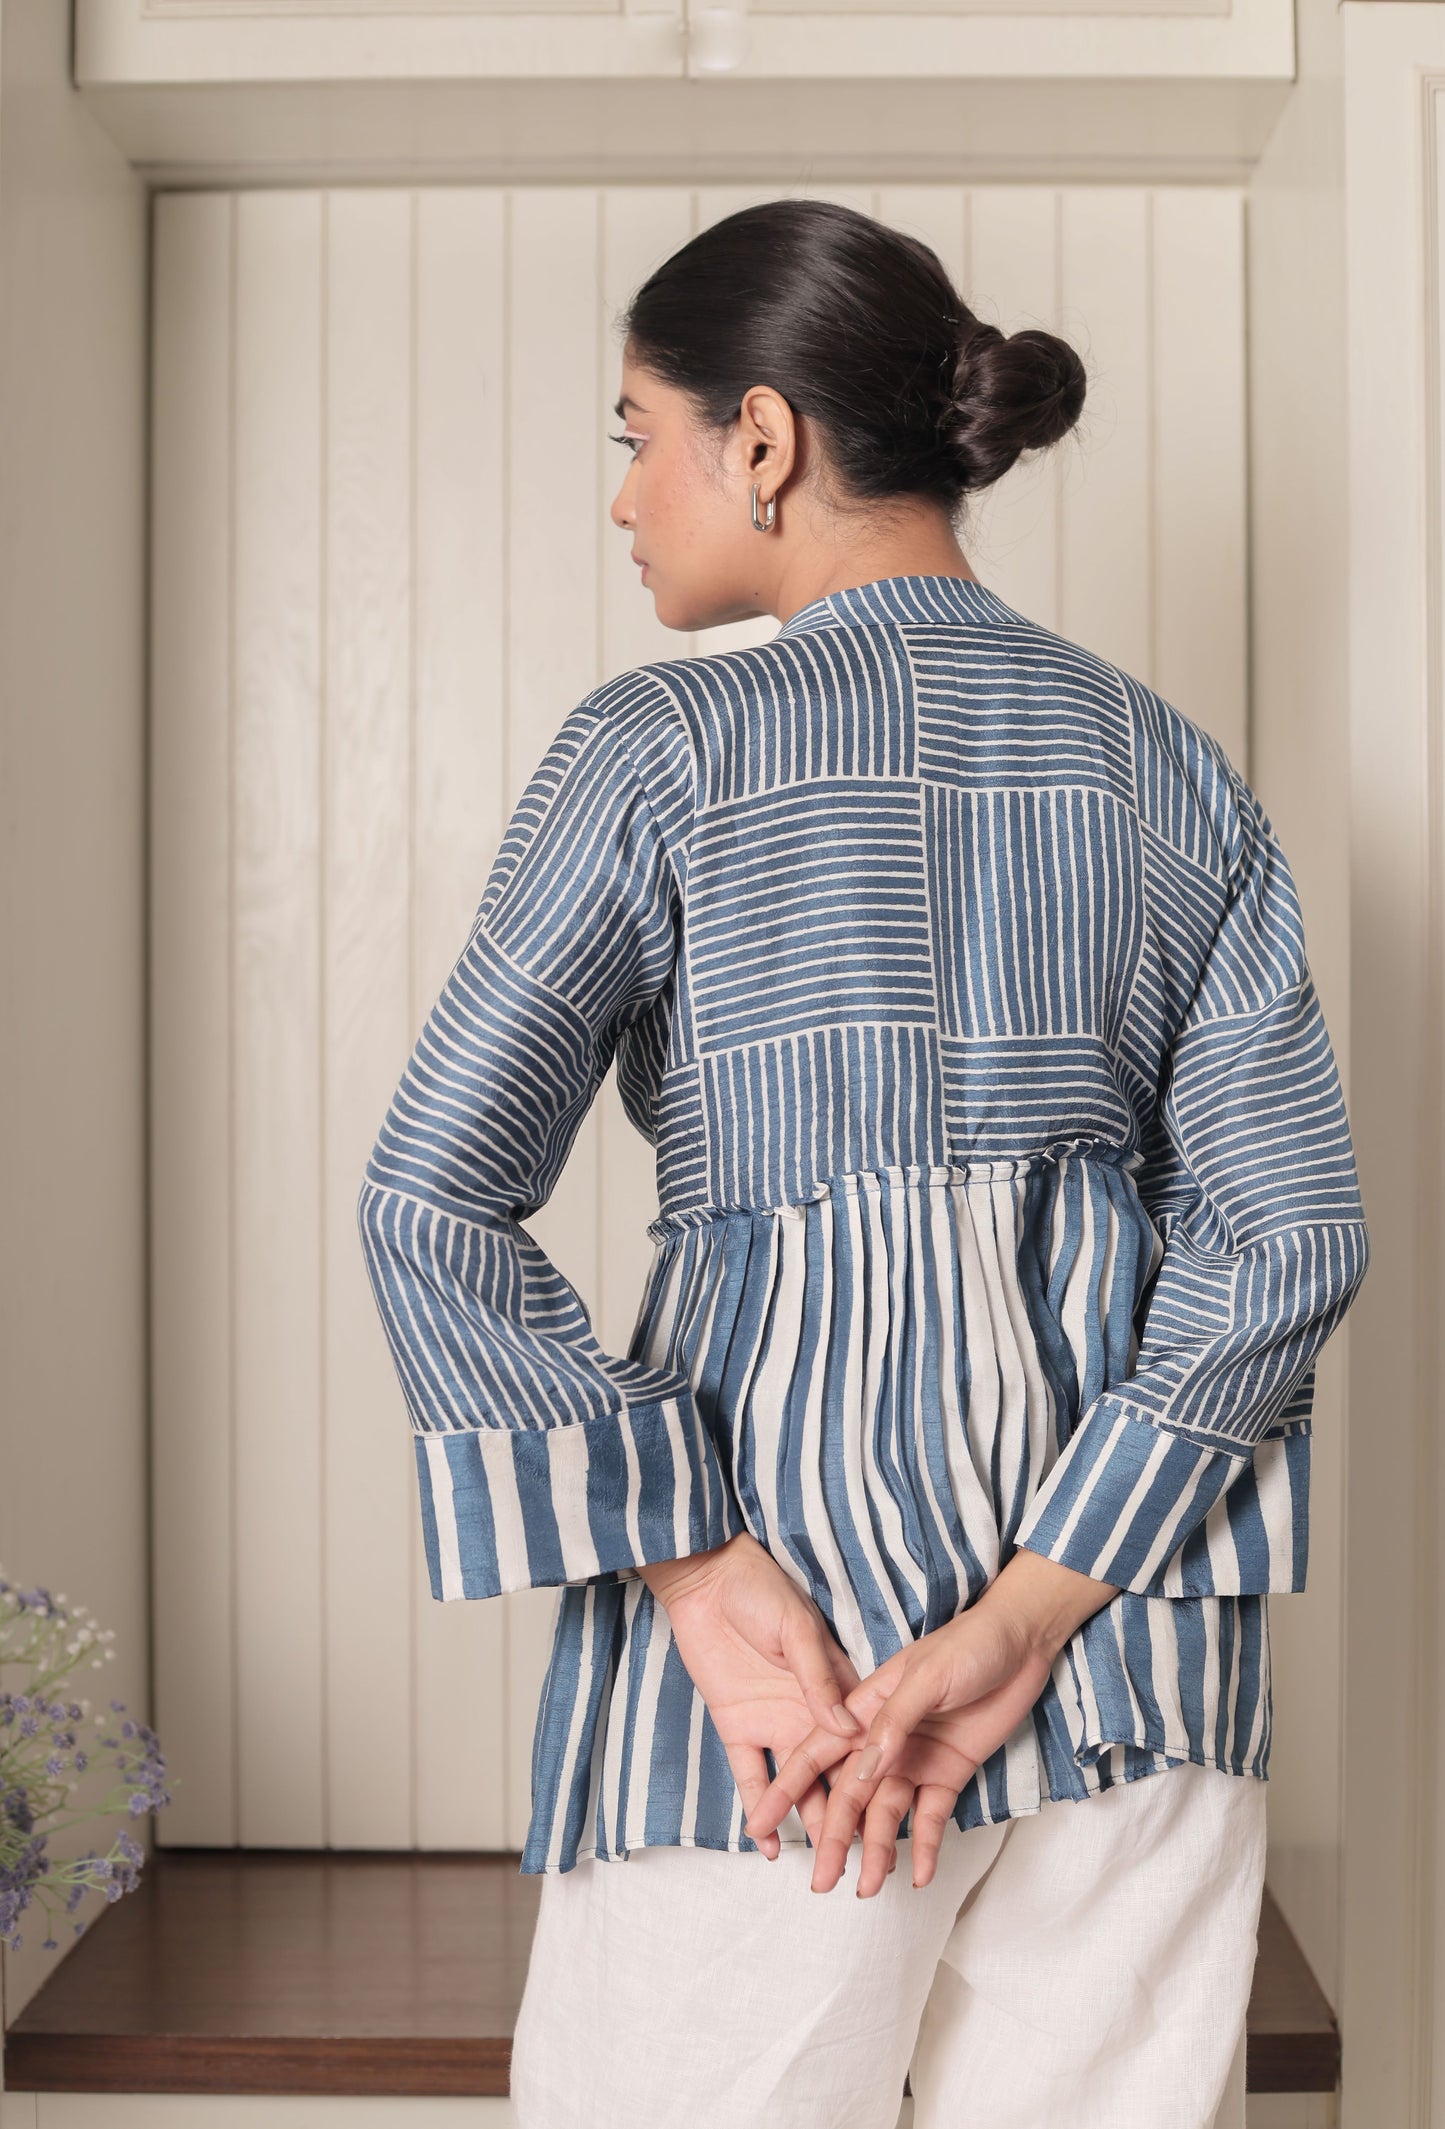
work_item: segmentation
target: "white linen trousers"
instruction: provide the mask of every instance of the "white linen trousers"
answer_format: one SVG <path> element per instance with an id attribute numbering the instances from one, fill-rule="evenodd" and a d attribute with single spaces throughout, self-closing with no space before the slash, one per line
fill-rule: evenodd
<path id="1" fill-rule="evenodd" d="M 910 1841 L 898 1842 L 898 1864 L 876 1897 L 854 1897 L 861 1844 L 854 1839 L 844 1877 L 829 1893 L 812 1893 L 813 1849 L 797 1841 L 775 1859 L 690 1846 L 639 1848 L 620 1861 L 589 1860 L 543 1878 L 535 1938 L 512 2050 L 511 2092 L 518 2129 L 895 2129 L 909 2072 L 916 2129 L 1244 2129 L 1244 2027 L 1256 1951 L 1266 1847 L 1266 1782 L 1190 1762 L 1077 1800 L 1046 1800 L 1037 1813 L 947 1834 L 932 1882 L 912 1887 Z"/>

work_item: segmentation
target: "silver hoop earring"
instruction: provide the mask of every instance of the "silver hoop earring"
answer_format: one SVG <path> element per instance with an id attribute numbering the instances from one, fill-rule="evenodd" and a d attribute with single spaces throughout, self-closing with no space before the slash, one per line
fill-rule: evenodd
<path id="1" fill-rule="evenodd" d="M 772 530 L 776 508 L 776 496 L 770 498 L 766 506 L 766 517 L 760 518 L 758 509 L 759 491 L 759 484 L 755 482 L 752 486 L 751 497 L 751 516 L 754 527 L 760 531 Z"/>

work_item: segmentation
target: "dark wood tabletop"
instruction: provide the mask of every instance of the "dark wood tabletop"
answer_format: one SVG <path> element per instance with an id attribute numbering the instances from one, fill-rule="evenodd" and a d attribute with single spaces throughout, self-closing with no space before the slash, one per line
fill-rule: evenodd
<path id="1" fill-rule="evenodd" d="M 102 1912 L 4 2034 L 5 2084 L 18 2091 L 470 2096 L 507 2094 L 511 2037 L 525 1979 L 541 1879 L 520 1874 L 518 1854 L 162 1849 L 149 1858 L 138 1889 Z M 1266 1892 L 1249 2020 L 1248 2080 L 1251 2091 L 1332 2091 L 1339 2081 L 1339 2037 L 1330 2009 L 1273 1899 Z"/>

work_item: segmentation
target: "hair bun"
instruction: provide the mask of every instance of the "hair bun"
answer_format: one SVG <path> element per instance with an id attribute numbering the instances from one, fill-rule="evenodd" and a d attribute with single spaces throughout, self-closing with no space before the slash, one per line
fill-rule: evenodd
<path id="1" fill-rule="evenodd" d="M 944 437 L 961 464 L 964 488 L 984 488 L 1001 478 L 1025 450 L 1047 448 L 1073 428 L 1082 413 L 1087 387 L 1086 370 L 1075 348 L 1045 329 L 1027 328 L 1008 334 L 968 312 L 964 319 L 954 370 L 953 391 L 942 425 Z"/>
<path id="2" fill-rule="evenodd" d="M 1008 470 L 1023 450 L 1046 445 L 1064 434 L 1082 412 L 1084 368 L 1072 349 L 1050 333 L 1028 330 L 1007 335 L 974 315 L 935 251 L 920 238 L 829 199 L 777 198 L 758 201 L 707 225 L 655 268 L 627 305 L 621 323 L 633 360 L 685 394 L 693 417 L 720 440 L 730 434 L 748 388 L 764 381 L 818 432 L 817 472 L 799 470 L 837 507 L 863 509 L 901 497 L 930 499 L 954 518 L 966 490 L 983 488 Z"/>

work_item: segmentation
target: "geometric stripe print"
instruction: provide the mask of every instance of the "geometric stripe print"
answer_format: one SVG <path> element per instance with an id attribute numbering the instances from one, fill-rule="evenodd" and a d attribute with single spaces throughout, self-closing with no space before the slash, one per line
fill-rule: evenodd
<path id="1" fill-rule="evenodd" d="M 593 1420 L 617 1406 L 619 1399 L 574 1290 L 518 1225 L 462 1221 L 406 1195 L 368 1183 L 362 1194 L 360 1227 L 373 1287 L 400 1362 L 402 1386 L 418 1431 L 479 1427 L 531 1431 Z M 652 1387 L 664 1391 L 677 1385 L 661 1382 Z"/>
<path id="2" fill-rule="evenodd" d="M 1127 807 L 1109 792 L 1067 788 L 962 792 L 929 785 L 923 794 L 930 896 L 936 914 L 940 1024 L 947 1035 L 1032 1036 L 1088 1032 L 1118 1047 L 1144 928 L 1135 833 Z"/>
<path id="3" fill-rule="evenodd" d="M 1208 1257 L 1177 1227 L 1170 1232 L 1152 1293 L 1135 1370 L 1126 1382 L 1105 1392 L 1088 1407 L 1032 1506 L 1019 1542 L 1082 1572 L 1143 1594 L 1155 1588 L 1166 1564 L 1198 1531 L 1223 1491 L 1241 1479 L 1242 1463 L 1274 1434 L 1252 1484 L 1273 1473 L 1264 1519 L 1274 1535 L 1259 1556 L 1271 1577 L 1287 1530 L 1291 1578 L 1268 1587 L 1302 1587 L 1304 1552 L 1294 1495 L 1308 1468 L 1298 1446 L 1279 1464 L 1284 1420 L 1300 1413 L 1299 1389 L 1311 1378 L 1320 1348 L 1338 1324 L 1363 1277 L 1369 1249 L 1362 1222 L 1269 1235 L 1229 1260 Z M 1249 1496 L 1247 1485 L 1234 1504 L 1241 1514 Z"/>
<path id="4" fill-rule="evenodd" d="M 1199 1530 L 1237 1466 L 1295 1408 L 1295 1395 L 1358 1290 L 1368 1266 L 1369 1242 L 1336 1064 L 1305 955 L 1302 918 L 1290 870 L 1267 814 L 1220 750 L 1205 748 L 1200 758 L 1223 772 L 1207 789 L 1227 866 L 1219 916 L 1183 1018 L 1168 1048 L 1160 1107 L 1148 1124 L 1151 1146 L 1163 1159 L 1140 1184 L 1168 1239 L 1148 1306 L 1135 1375 L 1086 1411 L 1032 1513 L 1020 1542 L 1099 1578 L 1142 1593 L 1164 1563 Z"/>
<path id="5" fill-rule="evenodd" d="M 652 1001 L 672 972 L 677 950 L 670 878 L 645 794 L 606 716 L 585 702 L 567 717 L 531 780 L 548 801 L 523 854 L 508 857 L 498 890 L 487 888 L 481 924 L 501 955 L 536 978 L 580 1015 L 594 1039 L 614 1033 L 614 1016 L 630 1021 Z"/>
<path id="6" fill-rule="evenodd" d="M 364 1260 L 417 1441 L 423 1527 L 433 1595 L 450 1599 L 556 1582 L 715 1545 L 735 1528 L 717 1459 L 685 1382 L 603 1351 L 577 1294 L 517 1218 L 546 1202 L 611 1060 L 619 1033 L 650 1009 L 671 978 L 677 952 L 672 880 L 651 810 L 616 731 L 588 700 L 569 716 L 532 777 L 489 877 L 472 933 L 420 1035 L 377 1134 L 356 1206 Z"/>
<path id="7" fill-rule="evenodd" d="M 1185 1229 L 1172 1229 L 1151 1302 L 1136 1369 L 1126 1391 L 1130 1405 L 1169 1426 L 1185 1430 L 1201 1442 L 1238 1451 L 1250 1448 L 1283 1418 L 1298 1384 L 1341 1319 L 1362 1280 L 1368 1259 L 1367 1234 L 1361 1222 L 1284 1230 L 1248 1244 L 1231 1258 L 1216 1258 L 1198 1250 Z"/>
<path id="8" fill-rule="evenodd" d="M 647 800 L 607 719 L 585 703 L 569 715 L 532 776 L 488 879 L 472 933 L 420 1035 L 382 1124 L 367 1176 L 464 1215 L 488 1217 L 545 1203 L 612 1059 L 619 1031 L 646 1011 L 672 977 L 677 941 L 669 872 Z"/>
<path id="9" fill-rule="evenodd" d="M 711 1441 L 681 1377 L 616 1361 L 599 1349 L 572 1290 L 523 1230 L 494 1233 L 370 1184 L 362 1197 L 361 1226 L 367 1265 L 413 1421 L 425 1550 L 432 1595 L 441 1600 L 478 1597 L 580 1578 L 718 1545 L 740 1527 Z"/>
<path id="10" fill-rule="evenodd" d="M 1238 1248 L 1282 1223 L 1359 1222 L 1363 1216 L 1342 1089 L 1312 976 L 1305 969 L 1286 991 L 1253 1001 L 1235 1012 L 1204 1012 L 1197 999 L 1174 1044 L 1160 1116 L 1186 1162 L 1196 1202 L 1181 1206 L 1204 1242 L 1222 1249 Z"/>
<path id="11" fill-rule="evenodd" d="M 861 1669 L 968 1605 L 1021 1545 L 1113 1584 L 1120 1592 L 1070 1640 L 1030 1716 L 960 1795 L 957 1824 L 985 1823 L 1191 1760 L 1263 1775 L 1270 1738 L 1268 1594 L 1304 1587 L 1313 1368 L 1365 1276 L 1370 1248 L 1338 1074 L 1306 956 L 1297 893 L 1271 822 L 1218 743 L 1131 675 L 1030 621 L 974 580 L 910 574 L 821 595 L 751 649 L 639 666 L 596 689 L 562 723 L 507 826 L 471 931 L 382 1120 L 357 1206 L 368 1271 L 413 1428 L 430 1586 L 443 1599 L 555 1584 L 561 1591 L 533 1754 L 534 1800 L 524 1871 L 666 1842 L 752 1849 L 721 1743 L 637 1567 L 752 1533 L 815 1600 Z M 547 1200 L 614 1056 L 628 1113 L 657 1151 L 656 1253 L 628 1353 L 604 1352 L 579 1297 L 520 1221 Z"/>
<path id="12" fill-rule="evenodd" d="M 682 1212 L 769 1206 L 804 1199 L 820 1176 L 941 1160 L 947 1135 L 938 1043 L 931 1028 L 884 1023 L 816 1027 L 778 1038 L 703 1055 L 698 1068 L 699 1122 L 706 1139 L 714 1188 L 712 1194 L 694 1193 L 694 1206 L 678 1192 L 672 1200 Z"/>
<path id="13" fill-rule="evenodd" d="M 947 1119 L 968 1118 L 967 1154 L 1003 1157 L 1025 1145 L 1041 1151 L 1054 1142 L 1092 1141 L 1104 1148 L 1137 1152 L 1135 1118 L 1125 1091 L 1129 1075 L 1118 1054 L 1099 1036 L 1065 1034 L 963 1039 L 944 1035 L 939 1038 L 944 1112 Z M 961 1147 L 957 1122 L 941 1136 Z"/>
<path id="14" fill-rule="evenodd" d="M 682 747 L 660 749 L 658 782 L 673 792 L 677 806 L 663 802 L 659 816 L 666 823 L 712 812 L 739 814 L 749 800 L 796 792 L 815 784 L 914 782 L 918 774 L 908 661 L 891 631 L 840 628 L 809 634 L 800 613 L 765 644 L 699 658 L 661 660 L 634 670 L 630 678 L 642 696 L 663 684 L 673 706 L 671 726 Z M 647 771 L 658 728 L 647 719 L 645 698 L 632 705 L 622 699 L 612 713 L 637 718 L 637 761 Z M 676 785 L 666 785 L 667 756 L 682 773 Z"/>
<path id="15" fill-rule="evenodd" d="M 786 1036 L 810 1027 L 868 1023 L 931 1024 L 936 1014 L 918 789 L 913 783 L 815 780 L 709 810 L 699 817 L 691 841 L 688 872 L 688 966 L 700 1052 Z"/>
<path id="16" fill-rule="evenodd" d="M 1305 950 L 1302 914 L 1291 871 L 1272 824 L 1251 791 L 1231 768 L 1238 841 L 1228 894 L 1189 1006 L 1173 1039 L 1171 1080 L 1162 1112 L 1205 1196 L 1217 1246 L 1235 1248 L 1283 1223 L 1361 1221 L 1362 1213 L 1342 1090 Z"/>

